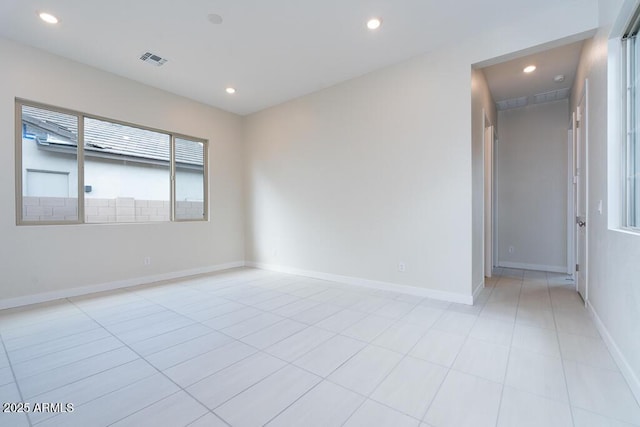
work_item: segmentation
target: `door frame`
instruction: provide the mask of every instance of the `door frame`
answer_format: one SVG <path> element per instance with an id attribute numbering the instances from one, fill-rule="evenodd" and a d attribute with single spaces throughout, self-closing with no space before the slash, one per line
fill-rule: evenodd
<path id="1" fill-rule="evenodd" d="M 567 224 L 567 275 L 573 280 L 575 280 L 576 267 L 576 231 L 574 226 L 576 218 L 576 203 L 575 194 L 577 182 L 577 177 L 575 176 L 576 136 L 576 113 L 572 112 L 571 116 L 570 127 L 568 131 L 567 150 Z"/>
<path id="2" fill-rule="evenodd" d="M 484 277 L 492 278 L 492 270 L 495 263 L 495 246 L 496 242 L 495 235 L 495 193 L 494 189 L 495 177 L 494 169 L 495 165 L 495 128 L 483 108 L 483 136 L 482 140 L 483 166 L 483 203 L 482 211 L 483 237 L 482 242 L 483 252 L 483 267 Z M 489 137 L 487 139 L 487 133 L 489 133 Z"/>

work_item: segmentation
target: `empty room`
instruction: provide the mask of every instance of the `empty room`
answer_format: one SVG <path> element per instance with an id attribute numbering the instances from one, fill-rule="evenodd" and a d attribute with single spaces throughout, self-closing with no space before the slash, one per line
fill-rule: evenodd
<path id="1" fill-rule="evenodd" d="M 0 196 L 0 426 L 453 426 L 640 426 L 640 77 L 640 0 L 567 0 L 458 2 L 331 0 L 321 2 L 200 0 L 186 2 L 113 0 L 108 2 L 3 0 L 0 4 Z"/>

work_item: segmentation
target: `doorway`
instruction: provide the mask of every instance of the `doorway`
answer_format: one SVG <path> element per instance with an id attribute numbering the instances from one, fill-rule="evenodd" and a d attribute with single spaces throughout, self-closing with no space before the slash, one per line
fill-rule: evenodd
<path id="1" fill-rule="evenodd" d="M 577 183 L 575 174 L 576 160 L 576 114 L 574 110 L 571 114 L 571 118 L 567 141 L 567 234 L 567 267 L 566 271 L 568 280 L 575 281 L 576 265 L 576 230 L 574 226 L 576 215 L 576 185 Z"/>
<path id="2" fill-rule="evenodd" d="M 483 155 L 484 159 L 484 209 L 483 222 L 484 230 L 483 234 L 484 248 L 484 276 L 488 278 L 492 277 L 494 254 L 494 228 L 493 224 L 494 218 L 494 193 L 493 189 L 494 183 L 494 140 L 495 128 L 485 113 L 484 120 Z"/>
<path id="3" fill-rule="evenodd" d="M 483 116 L 483 132 L 482 161 L 478 160 L 484 170 L 484 198 L 482 206 L 483 223 L 482 267 L 486 277 L 490 277 L 493 268 L 515 268 L 565 274 L 573 271 L 569 264 L 571 257 L 575 266 L 577 257 L 568 233 L 574 231 L 575 214 L 569 212 L 573 207 L 573 203 L 569 203 L 573 186 L 566 181 L 569 174 L 573 180 L 572 154 L 569 150 L 567 135 L 567 124 L 571 116 L 571 94 L 584 41 L 572 41 L 563 44 L 559 41 L 556 47 L 544 49 L 540 47 L 530 54 L 517 53 L 512 59 L 493 62 L 479 69 L 486 79 L 490 100 L 495 106 L 495 121 L 490 113 Z M 496 143 L 495 130 L 500 127 L 500 145 Z"/>

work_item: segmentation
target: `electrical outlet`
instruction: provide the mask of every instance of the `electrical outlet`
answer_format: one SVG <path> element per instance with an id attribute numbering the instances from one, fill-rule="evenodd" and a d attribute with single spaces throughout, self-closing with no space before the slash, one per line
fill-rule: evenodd
<path id="1" fill-rule="evenodd" d="M 406 264 L 403 262 L 399 262 L 398 265 L 398 271 L 401 272 L 405 272 L 406 270 Z"/>
<path id="2" fill-rule="evenodd" d="M 149 256 L 145 256 L 147 257 L 144 257 L 143 261 L 143 265 L 147 266 L 151 265 L 151 257 Z"/>

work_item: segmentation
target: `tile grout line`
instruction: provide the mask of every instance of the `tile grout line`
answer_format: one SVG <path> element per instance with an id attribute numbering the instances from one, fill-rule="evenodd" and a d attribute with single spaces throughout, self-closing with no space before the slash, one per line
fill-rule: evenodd
<path id="1" fill-rule="evenodd" d="M 20 378 L 22 380 L 40 376 L 49 372 L 61 369 L 67 367 L 76 363 L 84 361 L 100 355 L 106 353 L 120 349 L 123 346 L 113 342 L 113 337 L 105 336 L 105 337 L 85 343 L 40 356 L 37 358 L 14 364 L 17 368 L 19 364 L 21 369 L 25 364 L 30 365 L 37 363 L 37 359 L 49 359 L 52 357 L 71 351 L 71 355 L 75 354 L 75 350 L 79 347 L 84 346 L 88 349 L 94 347 L 98 341 L 113 343 L 113 347 L 104 349 L 97 353 L 88 353 L 77 359 L 66 360 L 61 364 L 57 365 L 53 365 L 40 372 L 37 369 L 29 371 L 29 374 Z M 20 372 L 19 368 L 17 371 Z"/>
<path id="2" fill-rule="evenodd" d="M 318 377 L 322 379 L 319 381 L 305 392 L 302 394 L 288 405 L 271 418 L 265 422 L 264 422 L 263 426 L 266 426 L 278 417 L 297 402 L 312 391 L 313 390 L 319 386 L 325 379 L 321 377 Z"/>
<path id="3" fill-rule="evenodd" d="M 181 313 L 177 312 L 173 309 L 168 307 L 164 307 L 169 311 L 173 312 L 173 313 L 181 316 L 186 317 L 190 320 L 195 324 L 199 324 L 210 329 L 212 332 L 216 332 L 226 336 L 233 340 L 249 346 L 259 351 L 264 352 L 264 350 L 244 342 L 240 339 L 227 334 L 221 330 L 216 329 L 211 327 L 207 325 L 202 321 L 197 320 L 189 318 Z M 245 321 L 250 320 L 262 314 L 269 313 L 269 311 L 267 311 L 256 308 L 256 309 L 262 312 L 255 316 L 245 319 L 239 321 L 231 325 L 226 326 L 226 327 L 222 329 L 236 325 Z M 252 333 L 240 338 L 244 338 L 249 335 L 253 333 L 258 332 L 269 327 L 274 325 L 270 325 L 265 327 L 258 330 L 252 332 Z M 276 322 L 276 324 L 287 319 L 296 321 L 295 320 L 284 316 L 279 316 L 283 318 L 281 321 Z M 303 330 L 300 330 L 284 338 L 278 342 L 282 341 Z M 207 322 L 216 318 L 227 314 L 231 314 L 231 312 L 206 320 Z M 185 342 L 177 344 L 168 347 L 160 351 L 177 346 Z M 285 362 L 286 363 L 290 363 L 283 359 L 278 358 L 277 356 L 272 355 L 270 356 L 275 357 Z M 306 325 L 307 328 L 314 325 L 306 324 L 303 322 L 298 322 Z M 245 307 L 255 308 L 251 306 L 240 303 L 241 305 L 245 305 Z M 184 361 L 179 363 L 183 363 L 194 358 L 189 358 Z M 188 340 L 184 342 L 192 341 Z M 188 325 L 184 327 L 191 326 Z M 197 337 L 192 339 L 197 339 Z M 151 354 L 158 353 L 155 352 Z M 208 353 L 206 352 L 201 354 Z M 164 334 L 160 334 L 159 336 Z M 266 354 L 270 354 L 265 352 Z M 149 338 L 155 338 L 151 337 Z M 193 356 L 198 357 L 199 356 Z"/>
<path id="4" fill-rule="evenodd" d="M 385 376 L 374 388 L 373 391 L 366 397 L 384 405 L 389 407 L 383 403 L 376 400 L 370 397 L 377 389 L 402 362 L 404 360 L 408 357 L 411 352 L 424 337 L 427 333 L 431 331 L 433 327 L 444 315 L 448 309 L 443 311 L 426 330 L 425 330 L 411 347 Z M 422 415 L 417 421 L 421 422 L 426 414 L 428 407 L 427 407 Z M 403 412 L 398 409 L 392 408 L 398 412 L 402 413 L 415 419 L 414 415 L 407 414 Z M 417 308 L 418 304 L 409 312 L 405 316 L 407 315 Z M 437 392 L 433 396 L 432 400 L 435 399 Z M 445 376 L 440 384 L 445 381 L 446 375 Z M 402 319 L 399 319 L 397 323 Z M 415 359 L 423 360 L 419 358 Z M 433 365 L 441 366 L 437 364 Z M 428 363 L 432 362 L 426 361 Z"/>
<path id="5" fill-rule="evenodd" d="M 178 384 L 173 381 L 172 379 L 167 377 L 166 374 L 157 368 L 136 351 L 134 350 L 117 336 L 109 330 L 97 320 L 83 309 L 84 308 L 80 307 L 72 301 L 67 298 L 67 302 L 71 304 L 83 314 L 93 321 L 95 323 L 102 329 L 104 330 L 110 335 L 123 344 L 122 346 L 127 348 L 135 354 L 142 360 L 143 360 L 159 373 L 166 377 L 169 381 L 173 382 L 180 390 L 182 390 L 203 406 L 204 408 L 208 410 L 208 407 L 201 402 L 182 387 Z M 153 304 L 157 305 L 175 313 L 181 316 L 187 317 L 183 315 L 158 303 L 140 295 L 136 295 L 150 302 Z M 105 396 L 114 392 L 115 391 L 110 392 L 84 403 L 86 404 L 93 401 Z M 79 381 L 109 370 L 115 368 L 113 367 L 105 370 L 98 373 L 93 374 L 89 376 L 78 380 Z M 229 337 L 235 341 L 247 345 L 249 344 L 244 343 L 237 339 L 229 336 Z M 124 386 L 117 389 L 116 391 L 131 385 L 130 383 Z M 249 345 L 258 351 L 263 353 L 263 350 L 257 348 Z M 128 415 L 132 415 L 140 411 L 138 410 Z M 32 425 L 31 420 L 27 417 L 28 422 Z M 121 366 L 125 364 L 131 362 L 126 362 L 122 364 L 115 367 Z M 213 331 L 223 333 L 211 328 L 213 333 Z M 233 363 L 241 362 L 239 361 L 246 359 L 244 358 Z M 283 360 L 287 364 L 291 364 L 290 362 Z M 194 321 L 194 325 L 196 323 L 202 323 L 200 322 Z M 131 384 L 134 384 L 140 381 L 135 381 Z M 16 387 L 19 387 L 17 381 L 16 382 Z M 83 360 L 90 358 L 91 357 L 80 359 Z M 46 418 L 49 419 L 56 417 L 57 416 Z M 166 396 L 159 400 L 161 400 L 169 396 Z M 156 403 L 158 401 L 151 403 L 151 405 Z M 226 369 L 226 367 L 221 369 L 221 370 Z M 134 294 L 136 292 L 130 291 Z M 14 380 L 16 379 L 14 373 Z M 208 325 L 202 325 L 206 327 Z M 70 335 L 76 335 L 75 333 Z M 269 354 L 266 351 L 265 354 Z M 217 417 L 217 414 L 213 414 Z M 144 409 L 143 407 L 139 410 Z M 212 410 L 208 412 L 213 412 Z M 262 310 L 260 311 L 267 312 Z M 51 391 L 56 390 L 52 389 Z M 176 394 L 172 393 L 171 395 Z M 275 356 L 269 355 L 273 357 Z M 306 326 L 309 327 L 310 325 Z M 227 334 L 222 333 L 225 335 Z M 4 348 L 4 342 L 3 345 Z M 5 350 L 6 353 L 6 347 Z M 12 371 L 13 374 L 13 368 Z M 147 316 L 142 316 L 145 317 Z M 180 329 L 182 328 L 177 328 Z M 163 334 L 158 334 L 161 335 Z M 152 338 L 154 337 L 149 337 Z M 194 356 L 197 357 L 199 356 Z M 190 360 L 192 359 L 187 359 Z M 212 374 L 213 375 L 216 373 Z M 73 381 L 76 382 L 78 381 Z M 59 388 L 61 387 L 56 387 Z"/>
<path id="6" fill-rule="evenodd" d="M 553 300 L 550 289 L 548 288 L 549 295 L 551 302 L 551 306 L 555 329 L 555 333 L 559 351 L 563 377 L 565 385 L 565 390 L 567 394 L 567 403 L 569 407 L 569 412 L 571 419 L 572 425 L 576 426 L 575 425 L 575 420 L 573 412 L 573 406 L 571 396 L 569 392 L 566 370 L 565 362 L 562 351 L 562 347 L 560 341 L 560 332 L 558 328 L 556 317 L 556 308 L 553 303 Z"/>
<path id="7" fill-rule="evenodd" d="M 182 390 L 199 403 L 216 417 L 220 418 L 222 418 L 213 411 L 215 410 L 209 410 L 209 407 L 194 396 L 184 388 L 178 384 L 176 383 L 163 372 L 141 355 L 134 350 L 132 349 L 125 343 L 116 336 L 111 333 L 111 332 L 107 330 L 113 336 L 124 344 L 124 346 L 128 348 L 136 354 L 143 360 L 150 365 L 157 371 L 160 373 Z M 287 361 L 279 358 L 278 357 L 265 352 L 263 350 L 246 343 L 243 342 L 236 338 L 230 336 L 221 331 L 213 329 L 212 330 L 220 333 L 230 338 L 235 341 L 251 347 L 255 349 L 259 352 L 265 353 L 266 354 L 272 357 L 274 357 L 285 362 L 285 366 L 276 371 L 277 373 L 279 371 L 288 365 L 292 365 L 296 367 L 312 374 L 320 378 L 321 378 L 321 380 L 318 384 L 322 382 L 322 380 L 326 379 L 326 378 L 319 376 L 307 370 L 296 365 L 293 365 L 293 363 Z M 238 363 L 256 353 L 252 353 L 252 354 L 245 357 L 234 362 L 234 363 L 219 370 L 206 377 L 204 377 L 207 378 L 237 363 Z M 244 390 L 233 396 L 232 398 L 254 386 L 259 383 L 263 381 L 267 378 L 274 374 L 275 372 L 274 373 L 270 374 L 266 377 L 255 383 L 251 385 Z M 285 410 L 294 403 L 305 394 L 309 392 L 312 389 L 316 387 L 314 386 L 305 393 L 302 395 L 288 406 L 283 411 Z M 170 308 L 167 307 L 167 310 L 183 316 L 182 314 L 176 312 Z M 192 360 L 193 358 L 191 358 L 177 364 L 183 363 L 189 360 Z M 128 415 L 132 415 L 140 411 L 136 411 L 136 412 Z M 200 322 L 194 321 L 194 323 L 198 323 L 203 324 Z M 161 305 L 153 301 L 150 301 L 156 304 Z M 268 312 L 262 310 L 260 310 L 266 313 Z M 352 357 L 359 352 L 356 352 Z M 158 402 L 157 401 L 152 403 L 154 404 Z M 147 299 L 146 298 L 142 296 L 143 299 Z M 306 326 L 310 328 L 311 325 Z M 82 310 L 79 306 L 78 309 Z M 218 406 L 218 407 L 222 405 L 223 403 L 219 405 Z M 224 419 L 223 421 L 228 424 Z M 202 354 L 205 354 L 209 352 L 206 352 Z M 198 381 L 198 382 L 204 379 L 204 378 L 202 379 Z M 194 385 L 192 384 L 187 387 Z M 232 399 L 231 398 L 227 400 L 227 401 Z M 345 362 L 343 364 L 347 362 L 345 360 Z M 100 324 L 99 322 L 96 323 Z M 263 327 L 261 330 L 264 329 Z M 350 360 L 351 358 L 347 359 Z M 279 415 L 282 411 L 278 414 Z M 126 418 L 125 416 L 123 419 Z M 89 317 L 91 317 L 90 314 Z M 203 325 L 206 326 L 208 325 Z"/>
<path id="8" fill-rule="evenodd" d="M 223 423 L 228 426 L 231 427 L 226 421 L 209 409 L 208 412 L 204 414 L 200 417 L 191 422 L 185 426 L 183 427 L 188 427 L 193 425 L 197 422 L 203 419 L 209 414 L 210 414 Z"/>
<path id="9" fill-rule="evenodd" d="M 432 327 L 437 321 L 437 318 L 432 325 L 424 331 L 416 341 L 406 353 L 398 353 L 393 350 L 374 344 L 373 341 L 379 337 L 392 327 L 401 321 L 403 317 L 407 316 L 417 308 L 421 303 L 417 302 L 412 309 L 403 316 L 397 320 L 382 332 L 371 340 L 371 342 L 367 344 L 403 355 L 398 361 L 376 385 L 368 395 L 360 395 L 365 397 L 361 404 L 357 406 L 354 410 L 345 420 L 342 424 L 344 426 L 363 405 L 369 400 L 371 400 L 397 412 L 405 415 L 417 420 L 420 424 L 423 418 L 417 419 L 411 415 L 399 410 L 396 408 L 392 408 L 384 403 L 371 398 L 371 396 L 377 389 L 401 363 L 404 360 L 409 356 L 409 354 L 423 337 L 430 331 Z M 438 318 L 438 319 L 444 315 L 445 309 Z M 329 381 L 339 386 L 341 384 L 337 384 L 332 381 L 327 379 Z"/>
<path id="10" fill-rule="evenodd" d="M 179 392 L 181 390 L 192 398 L 206 409 L 208 410 L 208 407 L 202 402 L 174 381 L 169 377 L 162 371 L 148 361 L 141 355 L 118 337 L 109 331 L 107 330 L 112 336 L 123 344 L 127 348 L 148 364 L 155 370 L 172 383 L 177 386 L 179 390 L 175 393 Z M 117 422 L 140 411 L 145 408 L 141 408 L 132 413 L 118 420 L 113 422 Z M 149 405 L 149 406 L 158 402 L 176 393 L 169 394 L 171 395 L 165 396 L 154 402 Z M 109 394 L 113 393 L 113 391 L 98 398 L 90 400 L 92 401 L 96 400 Z M 72 301 L 71 303 L 75 305 Z M 83 309 L 77 307 L 81 310 Z M 125 387 L 129 386 L 130 384 L 126 386 Z M 103 328 L 105 327 L 101 325 Z M 99 322 L 96 323 L 100 324 Z"/>
<path id="11" fill-rule="evenodd" d="M 275 371 L 267 375 L 256 382 L 248 386 L 244 389 L 220 403 L 213 409 L 209 410 L 222 420 L 222 417 L 216 414 L 215 410 L 246 391 L 286 368 L 287 367 L 294 367 L 310 374 L 320 379 L 318 382 L 302 394 L 265 423 L 264 425 L 269 423 L 283 412 L 294 404 L 305 395 L 307 394 L 321 383 L 326 380 L 329 375 L 336 370 L 332 371 L 325 377 L 324 377 L 297 365 L 292 362 L 287 361 L 269 353 L 245 343 L 242 343 L 257 349 L 259 353 L 263 353 L 268 356 L 272 357 L 284 362 L 283 366 Z M 218 373 L 225 369 L 238 363 L 245 359 L 242 359 L 204 378 L 189 386 L 190 387 L 197 383 Z M 344 362 L 343 364 L 360 352 L 358 351 Z M 310 325 L 306 327 L 312 327 Z M 318 347 L 317 345 L 314 349 Z M 312 348 L 309 352 L 313 350 Z"/>
<path id="12" fill-rule="evenodd" d="M 90 344 L 109 337 L 102 337 L 100 338 L 90 338 L 89 341 L 84 342 L 67 347 L 54 351 L 41 354 L 33 357 L 29 359 L 22 360 L 15 363 L 18 364 L 27 363 L 39 358 L 53 355 L 62 351 L 69 350 L 76 348 L 83 345 Z M 66 336 L 60 338 L 67 338 L 76 336 L 84 333 L 101 330 L 103 328 L 95 328 L 95 329 L 74 334 Z M 22 350 L 32 346 L 26 346 L 15 350 Z M 39 343 L 33 345 L 41 345 Z M 57 369 L 56 367 L 51 369 Z M 87 359 L 83 358 L 82 360 Z"/>
<path id="13" fill-rule="evenodd" d="M 282 320 L 287 319 L 299 322 L 300 323 L 306 324 L 305 322 L 301 322 L 295 319 L 291 316 L 282 316 L 271 312 L 271 310 L 264 310 L 249 304 L 244 303 L 239 301 L 227 298 L 224 296 L 218 296 L 219 297 L 233 303 L 237 303 L 246 307 L 247 308 L 253 308 L 262 312 L 245 319 L 244 319 L 227 326 L 225 327 L 231 327 L 235 325 L 251 319 L 263 314 L 267 313 L 282 317 Z M 169 307 L 161 303 L 150 300 L 152 302 L 161 306 L 170 311 L 187 318 L 195 323 L 200 323 L 207 327 L 210 327 L 202 321 L 194 319 L 176 311 L 175 308 Z M 305 300 L 317 302 L 316 306 L 327 302 L 316 301 L 308 297 L 299 297 L 295 296 L 301 300 Z M 232 312 L 225 313 L 206 320 L 207 322 L 215 319 L 215 318 L 223 316 L 227 314 L 231 314 Z M 216 294 L 201 290 L 201 292 L 211 295 L 217 296 Z M 339 311 L 332 314 L 337 314 L 345 309 L 343 306 Z M 296 301 L 283 305 L 285 306 L 296 303 Z M 222 332 L 219 329 L 212 328 L 211 329 Z M 277 298 L 279 296 L 277 295 L 269 299 Z M 259 332 L 259 330 L 256 330 L 251 333 Z M 148 300 L 148 298 L 141 296 L 143 298 Z M 272 325 L 261 328 L 264 329 Z M 283 293 L 283 295 L 288 295 L 290 294 Z M 276 281 L 280 279 L 275 279 L 272 281 Z M 268 289 L 264 291 L 269 291 Z"/>
<path id="14" fill-rule="evenodd" d="M 480 317 L 481 312 L 483 311 L 486 305 L 486 301 L 485 304 L 480 312 L 476 315 L 473 323 L 469 329 L 469 332 L 466 334 L 463 342 L 456 354 L 453 360 L 448 368 L 446 373 L 442 381 L 436 391 L 433 398 L 427 407 L 422 417 L 421 422 L 428 423 L 425 419 L 427 416 L 443 386 L 450 374 L 457 360 L 462 349 L 467 342 L 471 331 L 477 322 Z M 491 291 L 487 300 L 488 300 L 493 293 L 495 289 L 495 285 L 491 287 Z M 450 309 L 446 309 L 445 312 L 449 310 Z M 473 376 L 478 378 L 477 376 L 473 375 Z"/>
<path id="15" fill-rule="evenodd" d="M 89 400 L 85 402 L 81 405 L 75 405 L 74 403 L 74 408 L 77 408 L 81 406 L 94 401 L 110 394 L 121 390 L 132 385 L 136 384 L 149 378 L 155 374 L 152 374 L 145 377 L 136 380 L 130 383 L 123 385 L 101 395 Z M 112 367 L 108 368 L 104 370 L 80 379 L 56 388 L 51 390 L 49 390 L 34 397 L 40 396 L 40 395 L 58 390 L 58 389 L 90 378 L 106 372 L 110 370 L 118 368 L 123 366 L 127 364 L 135 362 L 134 360 Z M 44 418 L 41 420 L 34 423 L 35 426 L 53 418 L 63 415 L 59 413 L 56 413 L 49 417 Z"/>
<path id="16" fill-rule="evenodd" d="M 65 335 L 58 336 L 48 340 L 39 342 L 38 344 L 43 344 L 50 343 L 52 342 L 60 339 L 72 337 L 79 334 L 88 332 L 99 329 L 99 327 L 95 327 L 93 328 L 76 332 Z M 13 351 L 17 350 L 21 350 L 31 346 L 32 345 L 24 345 L 26 346 L 17 347 L 12 350 Z M 40 332 L 36 334 L 29 334 L 32 335 L 43 334 Z M 94 319 L 89 319 L 94 323 L 96 322 L 92 320 Z"/>
<path id="17" fill-rule="evenodd" d="M 2 344 L 2 348 L 7 359 L 7 362 L 12 374 L 13 380 L 21 402 L 25 404 L 25 400 L 23 394 L 14 371 L 12 363 L 5 345 L 4 340 L 0 332 L 0 344 Z M 30 427 L 33 426 L 29 413 L 26 413 L 25 416 Z"/>
<path id="18" fill-rule="evenodd" d="M 371 341 L 365 341 L 361 339 L 341 334 L 345 330 L 363 321 L 373 313 L 359 312 L 365 314 L 365 317 L 355 322 L 351 325 L 339 332 L 336 332 L 316 325 L 317 323 L 327 319 L 348 309 L 349 308 L 342 308 L 342 309 L 324 318 L 313 324 L 308 324 L 297 321 L 306 325 L 305 329 L 296 332 L 270 345 L 269 347 L 287 339 L 311 327 L 319 328 L 334 335 L 313 348 L 298 356 L 296 360 L 301 358 L 307 354 L 313 351 L 323 344 L 337 336 L 354 340 L 365 344 L 365 347 L 359 350 L 328 374 L 327 377 L 336 370 L 338 369 L 357 354 L 369 345 L 373 345 L 379 347 L 371 342 L 381 335 L 394 325 L 401 319 L 388 319 L 394 321 L 389 325 L 373 337 Z M 296 365 L 292 362 L 282 359 L 277 356 L 267 352 L 265 348 L 260 350 L 270 355 L 302 369 L 315 375 L 318 375 L 314 373 Z M 295 321 L 297 320 L 287 317 L 285 318 L 287 319 Z M 357 311 L 356 309 L 351 311 Z"/>
<path id="19" fill-rule="evenodd" d="M 149 403 L 145 406 L 138 408 L 135 412 L 131 413 L 108 424 L 107 423 L 107 427 L 112 426 L 124 420 L 129 417 L 134 415 L 166 399 L 185 391 L 180 389 L 162 398 L 157 401 Z M 202 416 L 206 415 L 206 411 L 204 415 Z M 206 407 L 203 408 L 207 409 Z M 149 378 L 151 377 L 146 377 Z M 136 383 L 131 383 L 134 384 Z M 110 394 L 112 393 L 107 393 Z"/>
<path id="20" fill-rule="evenodd" d="M 504 398 L 504 390 L 506 386 L 508 370 L 511 360 L 511 355 L 513 340 L 513 335 L 514 337 L 518 313 L 520 306 L 520 301 L 522 294 L 522 290 L 524 279 L 524 272 L 522 281 L 520 285 L 520 290 L 518 296 L 518 302 L 516 308 L 516 313 L 514 318 L 511 336 L 507 358 L 507 364 L 505 368 L 504 378 L 503 378 L 500 396 L 500 400 L 498 405 L 496 417 L 496 427 L 497 427 L 500 419 L 500 415 L 502 407 L 502 403 Z"/>
<path id="21" fill-rule="evenodd" d="M 289 362 L 274 356 L 280 360 L 283 360 L 288 365 L 300 369 L 313 375 L 321 379 L 320 381 L 284 408 L 274 416 L 265 423 L 265 425 L 272 421 L 285 411 L 292 406 L 299 400 L 314 389 L 320 384 L 324 381 L 326 381 L 344 389 L 364 397 L 362 404 L 368 399 L 368 396 L 363 395 L 356 391 L 347 388 L 328 379 L 331 374 L 332 374 L 352 359 L 369 345 L 374 345 L 370 342 L 367 342 L 350 337 L 347 337 L 348 338 L 354 339 L 363 343 L 366 344 L 364 347 L 357 351 L 352 355 L 331 371 L 325 376 L 321 376 L 304 368 L 294 364 L 293 362 Z M 285 365 L 282 368 L 253 384 L 237 394 L 216 406 L 218 408 L 250 388 L 265 380 L 269 377 L 273 375 L 277 372 L 284 369 Z M 397 323 L 401 319 L 397 319 L 386 328 L 379 332 L 372 340 L 376 339 L 376 338 L 382 334 L 392 326 Z M 309 353 L 319 347 L 318 345 L 298 357 L 298 359 Z M 336 336 L 341 336 L 346 337 L 338 333 L 331 331 L 326 330 L 335 334 L 334 336 L 324 341 L 323 343 Z M 347 419 L 351 417 L 357 410 L 362 405 L 359 405 L 350 415 Z M 339 313 L 347 309 L 345 308 L 327 317 L 327 318 Z M 313 325 L 308 325 L 307 327 L 316 327 L 318 326 Z M 354 323 L 354 324 L 358 323 L 364 319 L 364 318 L 359 321 Z M 419 304 L 416 304 L 411 311 Z M 367 314 L 366 318 L 370 314 Z M 265 353 L 270 355 L 269 353 L 265 352 Z M 322 329 L 324 328 L 317 327 Z"/>
<path id="22" fill-rule="evenodd" d="M 359 392 L 348 388 L 329 379 L 331 375 L 347 363 L 366 348 L 369 345 L 365 345 L 364 347 L 356 352 L 342 363 L 330 372 L 324 377 L 314 373 L 296 365 L 292 362 L 288 363 L 298 368 L 310 373 L 322 379 L 316 384 L 296 399 L 270 419 L 264 424 L 266 426 L 284 412 L 292 406 L 303 397 L 314 389 L 318 386 L 324 381 L 326 381 L 345 390 L 363 397 L 363 402 L 356 408 L 354 410 L 345 421 L 346 422 L 369 398 L 368 396 L 363 394 Z M 397 412 L 402 412 L 390 407 L 388 408 L 393 409 Z M 394 370 L 396 365 L 394 365 Z M 369 343 L 367 344 L 373 345 Z"/>

